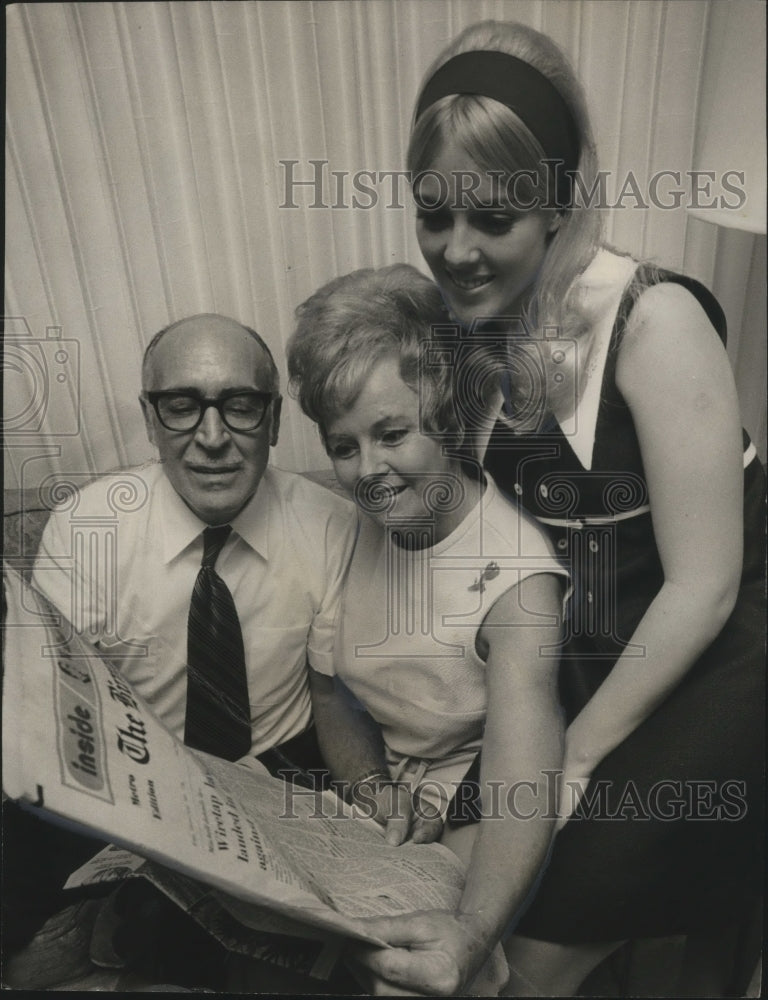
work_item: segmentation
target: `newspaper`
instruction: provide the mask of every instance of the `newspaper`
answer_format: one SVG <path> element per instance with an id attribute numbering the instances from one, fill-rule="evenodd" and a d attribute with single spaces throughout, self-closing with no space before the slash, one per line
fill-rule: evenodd
<path id="1" fill-rule="evenodd" d="M 69 876 L 64 888 L 72 888 L 140 877 L 149 881 L 231 952 L 235 952 L 321 979 L 329 977 L 340 955 L 345 939 L 334 932 L 308 926 L 258 904 L 238 900 L 201 882 L 150 861 L 134 853 L 110 844 Z M 96 964 L 108 964 L 109 955 L 100 951 Z"/>
<path id="2" fill-rule="evenodd" d="M 11 569 L 4 569 L 6 607 L 2 735 L 4 793 L 44 815 L 54 814 L 217 890 L 240 922 L 256 928 L 317 930 L 379 943 L 359 926 L 359 918 L 433 908 L 455 908 L 461 893 L 464 872 L 458 859 L 441 845 L 387 845 L 377 824 L 359 820 L 333 792 L 315 792 L 286 784 L 251 766 L 227 762 L 188 748 L 167 730 L 109 662 L 73 631 L 67 622 Z M 288 921 L 278 927 L 275 914 Z"/>

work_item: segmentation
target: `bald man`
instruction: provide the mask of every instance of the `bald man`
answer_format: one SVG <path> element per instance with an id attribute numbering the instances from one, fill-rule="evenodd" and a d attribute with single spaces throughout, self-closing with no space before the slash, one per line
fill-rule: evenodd
<path id="1" fill-rule="evenodd" d="M 250 712 L 251 747 L 241 759 L 258 758 L 272 770 L 323 768 L 311 720 L 307 665 L 328 673 L 340 587 L 354 538 L 354 506 L 303 477 L 267 466 L 270 452 L 278 437 L 281 401 L 277 370 L 269 349 L 256 332 L 224 316 L 205 314 L 184 319 L 156 333 L 144 355 L 140 401 L 149 438 L 158 451 L 160 462 L 101 478 L 83 488 L 76 501 L 53 513 L 45 529 L 34 572 L 34 584 L 122 673 L 171 731 L 184 741 L 187 697 L 188 621 L 191 597 L 203 557 L 205 528 L 231 526 L 214 568 L 232 594 L 242 633 Z M 113 572 L 74 538 L 83 538 L 83 525 L 116 524 Z M 92 844 L 77 838 L 68 854 L 60 834 L 54 853 L 63 876 L 95 852 Z M 180 937 L 184 969 L 198 956 L 186 933 Z M 187 985 L 214 985 L 206 969 Z M 48 914 L 66 903 L 58 896 L 44 904 Z"/>
<path id="2" fill-rule="evenodd" d="M 203 555 L 203 529 L 228 524 L 232 529 L 214 567 L 232 594 L 242 629 L 249 692 L 252 740 L 249 755 L 264 757 L 268 767 L 283 757 L 302 768 L 320 767 L 312 734 L 306 664 L 319 668 L 330 658 L 340 582 L 354 538 L 353 505 L 303 477 L 268 467 L 270 448 L 278 439 L 281 400 L 276 366 L 267 345 L 253 330 L 220 315 L 197 315 L 160 330 L 145 350 L 140 401 L 149 438 L 159 453 L 160 463 L 97 480 L 82 490 L 78 503 L 52 515 L 44 533 L 34 576 L 35 585 L 110 659 L 176 735 L 184 739 L 187 680 L 187 621 L 193 588 Z M 137 499 L 118 515 L 114 593 L 109 593 L 109 580 L 95 578 L 93 559 L 79 564 L 71 542 L 73 525 L 87 518 L 112 515 L 116 484 L 124 479 Z"/>

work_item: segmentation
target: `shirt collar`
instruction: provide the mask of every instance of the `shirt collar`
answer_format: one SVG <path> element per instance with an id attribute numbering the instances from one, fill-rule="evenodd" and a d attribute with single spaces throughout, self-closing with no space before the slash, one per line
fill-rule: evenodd
<path id="1" fill-rule="evenodd" d="M 158 511 L 162 530 L 163 562 L 168 564 L 200 536 L 207 525 L 193 513 L 175 490 L 164 472 L 158 480 Z M 269 510 L 273 501 L 271 477 L 267 468 L 255 494 L 244 508 L 231 522 L 232 528 L 246 543 L 265 559 L 269 558 Z"/>

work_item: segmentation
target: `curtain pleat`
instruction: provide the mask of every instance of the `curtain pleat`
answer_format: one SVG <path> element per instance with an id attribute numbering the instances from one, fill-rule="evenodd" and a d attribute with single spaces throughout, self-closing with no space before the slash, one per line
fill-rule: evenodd
<path id="1" fill-rule="evenodd" d="M 765 448 L 763 307 L 759 303 L 765 238 L 725 232 L 676 208 L 638 207 L 625 179 L 631 172 L 644 195 L 655 172 L 690 170 L 710 15 L 710 0 L 570 2 L 566 0 L 367 0 L 200 2 L 18 4 L 7 7 L 5 485 L 33 488 L 52 476 L 89 474 L 141 461 L 152 455 L 137 402 L 142 351 L 156 330 L 176 318 L 202 311 L 222 312 L 257 328 L 271 345 L 284 378 L 284 351 L 297 305 L 328 279 L 350 270 L 405 260 L 422 267 L 405 178 L 405 151 L 413 103 L 424 71 L 446 42 L 465 26 L 484 17 L 521 20 L 550 34 L 568 53 L 585 83 L 611 203 L 624 191 L 622 207 L 606 213 L 609 239 L 622 248 L 684 270 L 709 283 L 724 302 L 732 333 L 729 347 L 749 430 Z M 328 465 L 316 431 L 288 399 L 275 464 L 304 471 Z"/>

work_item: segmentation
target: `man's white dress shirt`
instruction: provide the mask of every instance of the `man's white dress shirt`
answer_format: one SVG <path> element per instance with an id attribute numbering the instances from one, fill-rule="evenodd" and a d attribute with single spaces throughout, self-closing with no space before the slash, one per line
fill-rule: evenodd
<path id="1" fill-rule="evenodd" d="M 183 740 L 186 698 L 187 620 L 192 589 L 202 560 L 204 523 L 184 504 L 157 463 L 103 477 L 83 488 L 52 514 L 45 528 L 33 575 L 36 586 L 120 671 L 171 730 Z M 231 523 L 233 529 L 215 565 L 233 595 L 243 632 L 252 720 L 252 754 L 258 754 L 303 732 L 311 722 L 306 662 L 325 674 L 330 672 L 340 588 L 354 541 L 355 521 L 353 504 L 302 477 L 268 467 L 253 498 Z"/>

